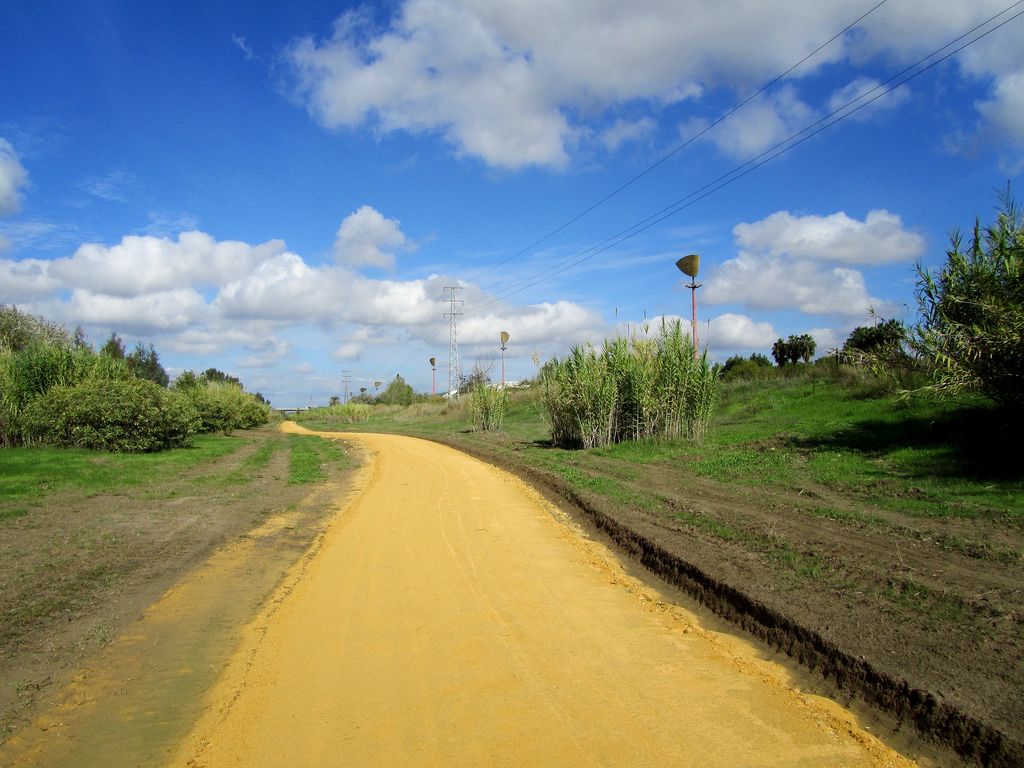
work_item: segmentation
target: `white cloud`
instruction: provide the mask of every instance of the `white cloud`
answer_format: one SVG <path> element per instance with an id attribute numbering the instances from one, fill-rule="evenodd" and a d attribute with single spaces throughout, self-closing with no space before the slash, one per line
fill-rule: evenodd
<path id="1" fill-rule="evenodd" d="M 73 290 L 67 302 L 53 302 L 51 310 L 43 313 L 47 317 L 70 323 L 114 329 L 136 335 L 144 335 L 156 332 L 183 331 L 191 327 L 204 324 L 208 317 L 207 306 L 202 296 L 195 290 L 186 288 L 126 297 L 98 294 L 80 289 Z"/>
<path id="2" fill-rule="evenodd" d="M 101 176 L 87 178 L 82 184 L 82 188 L 91 195 L 107 202 L 113 202 L 126 203 L 131 190 L 136 184 L 134 177 L 125 171 L 117 170 Z"/>
<path id="3" fill-rule="evenodd" d="M 287 342 L 271 337 L 260 339 L 257 343 L 248 345 L 248 349 L 255 353 L 239 360 L 237 364 L 240 368 L 255 369 L 267 368 L 271 366 L 290 355 L 291 349 Z"/>
<path id="4" fill-rule="evenodd" d="M 860 324 L 860 322 L 844 325 L 839 328 L 825 327 L 818 327 L 810 329 L 807 333 L 815 339 L 816 345 L 815 357 L 821 357 L 826 355 L 833 350 L 840 349 L 848 336 L 855 326 Z"/>
<path id="5" fill-rule="evenodd" d="M 980 113 L 994 125 L 1017 142 L 1024 142 L 1024 72 L 1019 72 L 999 79 L 994 87 L 992 99 L 981 102 L 977 105 Z"/>
<path id="6" fill-rule="evenodd" d="M 73 256 L 55 260 L 49 266 L 49 274 L 66 285 L 88 290 L 94 293 L 120 297 L 133 297 L 192 286 L 219 286 L 236 277 L 247 274 L 253 267 L 283 252 L 285 247 L 284 241 L 276 240 L 254 246 L 238 241 L 216 241 L 205 232 L 191 231 L 181 233 L 176 240 L 151 236 L 126 236 L 115 247 L 92 243 L 80 246 Z"/>
<path id="7" fill-rule="evenodd" d="M 923 237 L 904 228 L 901 217 L 885 210 L 871 210 L 864 221 L 853 219 L 843 212 L 822 216 L 813 215 L 795 216 L 787 211 L 779 211 L 755 223 L 742 223 L 735 226 L 733 232 L 739 246 L 749 252 L 847 264 L 880 264 L 912 261 L 924 254 L 925 242 Z"/>
<path id="8" fill-rule="evenodd" d="M 817 116 L 814 110 L 800 99 L 794 87 L 785 86 L 776 92 L 759 96 L 752 100 L 741 110 L 730 116 L 706 135 L 722 152 L 736 159 L 749 160 L 774 147 L 813 122 Z"/>
<path id="9" fill-rule="evenodd" d="M 536 0 L 402 0 L 385 22 L 366 10 L 348 11 L 337 19 L 327 39 L 308 37 L 293 41 L 283 56 L 294 94 L 320 123 L 330 128 L 370 126 L 377 131 L 433 132 L 445 138 L 458 154 L 474 156 L 493 166 L 515 169 L 530 165 L 564 166 L 574 145 L 591 137 L 617 147 L 615 133 L 590 132 L 588 121 L 600 122 L 610 109 L 646 100 L 655 108 L 726 88 L 743 95 L 804 57 L 849 22 L 854 14 L 847 3 L 756 2 L 707 4 L 698 0 L 650 0 L 644 4 L 566 0 L 554 5 Z M 928 0 L 911 0 L 877 10 L 852 33 L 815 55 L 794 77 L 809 78 L 827 66 L 847 60 L 858 66 L 876 59 L 906 63 L 944 44 L 1002 7 L 998 0 L 949 0 L 937 14 Z M 802 101 L 790 85 L 746 106 L 735 120 L 714 130 L 723 151 L 746 159 L 806 124 L 816 111 Z M 1005 78 L 1023 67 L 1008 34 L 999 33 L 957 56 L 965 72 L 973 76 Z M 886 97 L 890 109 L 900 97 Z"/>
<path id="10" fill-rule="evenodd" d="M 0 138 L 0 215 L 8 215 L 19 212 L 21 205 L 21 189 L 27 184 L 28 175 L 12 145 L 6 139 Z"/>
<path id="11" fill-rule="evenodd" d="M 232 41 L 243 53 L 246 61 L 250 61 L 258 58 L 251 46 L 243 36 L 232 34 L 231 37 Z"/>
<path id="12" fill-rule="evenodd" d="M 347 342 L 342 344 L 333 351 L 332 356 L 337 359 L 358 360 L 361 356 L 364 348 L 360 343 Z"/>
<path id="13" fill-rule="evenodd" d="M 863 121 L 875 118 L 883 113 L 892 111 L 908 100 L 910 95 L 909 87 L 905 86 L 896 89 L 886 95 L 882 95 L 887 87 L 874 78 L 861 77 L 836 90 L 829 99 L 828 106 L 829 113 L 841 111 L 849 106 L 849 110 L 859 109 L 855 112 L 846 111 L 854 120 Z"/>
<path id="14" fill-rule="evenodd" d="M 609 127 L 601 132 L 601 141 L 609 151 L 613 152 L 619 148 L 623 143 L 639 141 L 650 135 L 656 129 L 656 122 L 650 118 L 646 117 L 635 121 L 617 120 Z"/>
<path id="15" fill-rule="evenodd" d="M 777 338 L 777 334 L 771 323 L 754 321 L 746 315 L 731 313 L 724 313 L 710 319 L 707 325 L 701 326 L 697 332 L 702 336 L 698 339 L 702 347 L 706 345 L 715 350 L 735 351 L 766 347 L 771 345 Z"/>
<path id="16" fill-rule="evenodd" d="M 794 310 L 810 314 L 827 315 L 865 315 L 869 306 L 880 303 L 868 294 L 863 276 L 859 271 L 837 266 L 830 268 L 812 262 L 773 257 L 756 257 L 742 251 L 738 257 L 725 262 L 704 283 L 703 300 L 710 304 L 738 303 L 750 308 L 766 310 Z"/>
<path id="17" fill-rule="evenodd" d="M 242 368 L 272 369 L 291 354 L 309 354 L 279 335 L 294 329 L 321 334 L 337 358 L 364 360 L 376 350 L 421 342 L 435 352 L 447 343 L 448 324 L 443 318 L 442 286 L 460 284 L 448 274 L 408 280 L 369 278 L 339 264 L 312 265 L 277 240 L 257 245 L 236 241 L 217 241 L 209 234 L 191 230 L 174 239 L 131 235 L 112 245 L 92 243 L 80 246 L 73 255 L 53 260 L 0 258 L 0 293 L 33 312 L 104 335 L 111 330 L 139 338 L 156 339 L 163 350 L 190 356 L 208 357 L 232 349 L 244 350 L 235 363 Z M 554 352 L 567 345 L 599 338 L 606 328 L 598 312 L 568 301 L 521 306 L 493 302 L 478 286 L 464 284 L 461 298 L 487 308 L 470 314 L 460 325 L 459 337 L 468 354 L 494 354 L 499 329 L 511 332 L 513 340 L 509 358 L 539 350 Z M 370 222 L 384 225 L 357 231 L 390 235 L 375 242 L 396 245 L 406 239 L 379 214 L 368 207 Z M 354 236 L 346 242 L 350 248 L 361 239 Z M 363 246 L 374 239 L 368 235 L 361 240 Z"/>
<path id="18" fill-rule="evenodd" d="M 9 239 L 4 235 L 0 232 L 0 254 L 8 251 L 12 249 L 13 245 Z"/>
<path id="19" fill-rule="evenodd" d="M 60 283 L 49 275 L 49 262 L 44 260 L 30 259 L 18 260 L 0 259 L 0 296 L 3 296 L 5 301 L 18 303 L 38 299 L 50 295 L 60 287 Z"/>
<path id="20" fill-rule="evenodd" d="M 386 218 L 372 207 L 364 205 L 344 219 L 338 230 L 333 248 L 336 262 L 351 266 L 371 266 L 392 269 L 395 264 L 394 251 L 410 248 L 410 244 L 402 231 L 398 220 Z"/>

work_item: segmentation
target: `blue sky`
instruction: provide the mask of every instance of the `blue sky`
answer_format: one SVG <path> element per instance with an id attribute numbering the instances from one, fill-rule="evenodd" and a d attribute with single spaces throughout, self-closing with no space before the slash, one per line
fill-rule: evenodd
<path id="1" fill-rule="evenodd" d="M 40 1 L 0 5 L 0 301 L 86 331 L 96 344 L 116 330 L 129 344 L 153 342 L 169 372 L 220 367 L 283 407 L 325 402 L 350 371 L 352 392 L 400 374 L 422 392 L 432 386 L 428 357 L 438 357 L 438 389 L 447 383 L 448 333 L 443 287 L 461 286 L 460 367 L 499 366 L 498 332 L 509 331 L 508 378 L 533 376 L 534 362 L 666 316 L 689 316 L 689 296 L 673 262 L 688 252 L 701 253 L 700 332 L 714 359 L 769 350 L 776 337 L 811 332 L 823 354 L 868 318 L 868 309 L 913 321 L 913 264 L 941 265 L 950 230 L 992 217 L 1000 189 L 1024 170 L 1024 20 L 1009 0 L 904 0 L 836 2 L 525 0 L 421 0 L 284 4 Z M 890 87 L 882 84 L 933 52 L 950 57 L 855 112 L 851 111 Z M 719 123 L 720 118 L 870 10 L 862 20 Z M 623 241 L 615 237 L 679 201 L 692 203 Z M 823 131 L 736 179 L 804 132 L 827 126 Z M 576 221 L 578 215 L 641 174 L 645 174 Z M 944 46 L 996 16 L 950 48 Z"/>

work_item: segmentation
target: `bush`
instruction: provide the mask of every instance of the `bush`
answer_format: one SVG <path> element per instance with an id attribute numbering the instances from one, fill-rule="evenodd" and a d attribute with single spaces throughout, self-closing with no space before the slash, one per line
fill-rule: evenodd
<path id="1" fill-rule="evenodd" d="M 29 441 L 54 445 L 133 453 L 151 452 L 188 445 L 199 426 L 200 418 L 186 397 L 176 392 L 170 392 L 151 382 L 130 377 L 110 379 L 92 377 L 76 385 L 56 385 L 33 401 L 25 410 L 23 424 L 26 437 Z"/>
<path id="2" fill-rule="evenodd" d="M 40 342 L 33 342 L 18 350 L 8 349 L 0 350 L 0 447 L 20 444 L 23 440 L 22 415 L 29 403 L 46 392 L 52 387 L 61 385 L 70 386 L 82 380 L 94 367 L 94 357 L 89 350 Z"/>
<path id="3" fill-rule="evenodd" d="M 270 408 L 234 383 L 219 381 L 181 386 L 176 384 L 175 390 L 187 398 L 198 413 L 200 420 L 199 432 L 220 432 L 228 436 L 234 429 L 251 429 L 266 423 L 269 419 Z"/>
<path id="4" fill-rule="evenodd" d="M 1001 198 L 1002 208 L 995 222 L 983 230 L 976 220 L 970 245 L 964 250 L 961 234 L 953 232 L 946 263 L 936 276 L 918 264 L 916 295 L 921 320 L 912 330 L 909 343 L 914 350 L 933 366 L 933 380 L 917 391 L 953 398 L 972 392 L 979 392 L 1006 408 L 1019 411 L 1024 405 L 1024 221 L 1007 188 Z"/>
<path id="5" fill-rule="evenodd" d="M 775 378 L 775 370 L 769 358 L 762 354 L 754 353 L 748 359 L 738 355 L 727 358 L 721 370 L 721 377 L 723 381 L 747 380 L 752 381 L 760 381 Z"/>

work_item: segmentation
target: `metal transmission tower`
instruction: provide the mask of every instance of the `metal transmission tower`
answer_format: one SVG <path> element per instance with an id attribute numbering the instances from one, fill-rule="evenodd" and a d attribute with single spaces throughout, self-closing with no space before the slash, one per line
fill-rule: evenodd
<path id="1" fill-rule="evenodd" d="M 342 373 L 342 381 L 344 392 L 344 398 L 343 403 L 347 403 L 349 399 L 349 386 L 351 379 L 351 371 L 345 369 Z"/>
<path id="2" fill-rule="evenodd" d="M 443 315 L 450 320 L 449 350 L 448 398 L 457 397 L 459 382 L 459 366 L 457 336 L 457 320 L 463 313 L 458 311 L 459 307 L 463 304 L 463 300 L 457 299 L 457 292 L 461 290 L 461 286 L 448 286 L 443 289 L 447 299 L 450 303 L 450 310 Z"/>

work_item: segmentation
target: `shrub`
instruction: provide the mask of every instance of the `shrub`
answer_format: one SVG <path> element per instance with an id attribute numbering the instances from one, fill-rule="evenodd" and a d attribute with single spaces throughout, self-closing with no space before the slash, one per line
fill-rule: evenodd
<path id="1" fill-rule="evenodd" d="M 909 343 L 912 349 L 932 364 L 934 371 L 931 383 L 917 390 L 954 398 L 970 392 L 979 392 L 1004 407 L 1019 410 L 1024 406 L 1024 221 L 1007 188 L 1001 198 L 1002 208 L 995 222 L 983 230 L 976 220 L 970 244 L 965 249 L 959 232 L 953 233 L 946 263 L 937 275 L 918 265 L 916 295 L 921 320 L 912 330 Z"/>
<path id="2" fill-rule="evenodd" d="M 244 391 L 239 385 L 224 381 L 211 381 L 211 382 L 186 385 L 180 385 L 176 383 L 175 390 L 187 398 L 198 413 L 200 420 L 199 432 L 221 432 L 228 436 L 234 429 L 251 429 L 268 422 L 270 411 L 269 407 Z"/>
<path id="3" fill-rule="evenodd" d="M 18 445 L 23 441 L 22 414 L 31 401 L 47 392 L 52 387 L 61 385 L 70 386 L 81 380 L 91 371 L 95 363 L 93 354 L 86 349 L 41 342 L 33 342 L 19 350 L 9 349 L 0 350 L 0 446 Z"/>
<path id="4" fill-rule="evenodd" d="M 188 445 L 199 426 L 199 416 L 186 397 L 176 392 L 169 392 L 152 382 L 129 377 L 109 379 L 98 377 L 91 377 L 76 385 L 56 385 L 33 401 L 26 409 L 23 421 L 26 436 L 30 441 L 60 446 L 70 446 L 119 452 L 141 453 Z"/>

